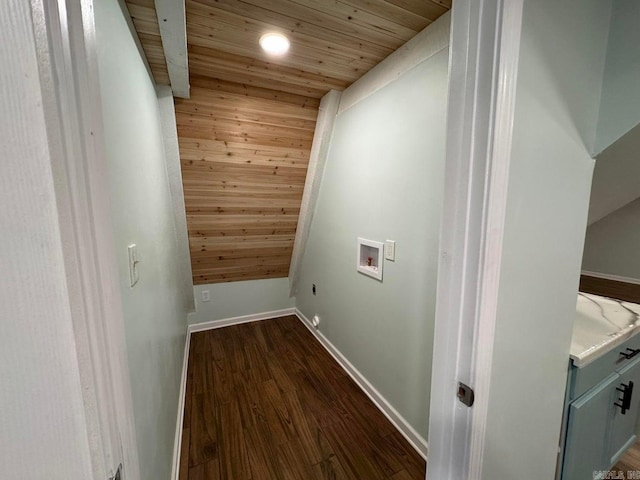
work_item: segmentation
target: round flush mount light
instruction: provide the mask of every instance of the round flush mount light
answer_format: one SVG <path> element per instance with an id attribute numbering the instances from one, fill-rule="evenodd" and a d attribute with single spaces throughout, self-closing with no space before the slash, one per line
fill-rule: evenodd
<path id="1" fill-rule="evenodd" d="M 259 43 L 262 48 L 267 54 L 272 55 L 279 56 L 285 54 L 288 50 L 290 46 L 290 43 L 287 37 L 281 34 L 277 33 L 266 33 L 260 37 Z"/>

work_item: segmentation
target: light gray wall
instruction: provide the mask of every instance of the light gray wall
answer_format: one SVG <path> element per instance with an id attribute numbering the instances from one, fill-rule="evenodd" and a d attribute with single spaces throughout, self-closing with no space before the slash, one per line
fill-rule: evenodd
<path id="1" fill-rule="evenodd" d="M 141 472 L 143 480 L 169 479 L 177 414 L 179 386 L 185 341 L 187 308 L 184 301 L 182 277 L 184 257 L 178 247 L 166 162 L 177 162 L 176 158 L 165 155 L 161 118 L 156 91 L 138 51 L 125 16 L 116 0 L 102 0 L 94 3 L 102 101 L 106 156 L 108 161 L 114 235 L 123 303 L 128 357 Z M 138 246 L 140 280 L 134 288 L 129 287 L 127 246 L 133 243 Z"/>
<path id="2" fill-rule="evenodd" d="M 46 130 L 30 4 L 21 0 L 9 0 L 3 3 L 3 14 L 0 18 L 0 169 L 0 333 L 0 459 L 3 478 L 38 480 L 53 478 L 84 480 L 93 476 L 75 341 L 54 187 L 54 179 Z"/>
<path id="3" fill-rule="evenodd" d="M 516 95 L 515 116 L 499 289 L 482 478 L 554 479 L 573 323 L 593 164 L 590 153 L 595 131 L 608 28 L 610 2 L 599 0 L 525 0 Z"/>
<path id="4" fill-rule="evenodd" d="M 640 125 L 633 128 L 595 158 L 596 162 L 591 189 L 588 224 L 594 223 L 627 204 L 640 197 L 640 161 L 638 161 L 638 153 L 640 149 Z"/>
<path id="5" fill-rule="evenodd" d="M 601 152 L 634 127 L 640 122 L 640 2 L 633 0 L 613 0 L 612 4 L 610 30 L 608 38 L 607 52 L 599 119 L 594 153 Z"/>
<path id="6" fill-rule="evenodd" d="M 338 114 L 301 270 L 296 305 L 307 318 L 319 313 L 321 319 L 320 330 L 371 383 L 420 435 L 426 438 L 427 433 L 439 233 L 443 188 L 444 136 L 448 53 L 446 41 L 439 51 L 380 88 L 370 88 L 365 95 Z M 396 262 L 385 261 L 382 283 L 356 272 L 356 241 L 359 236 L 374 240 L 396 240 Z M 312 284 L 317 284 L 317 296 L 312 296 Z M 341 98 L 351 98 L 348 88 Z M 393 62 L 385 67 L 394 70 Z"/>
<path id="7" fill-rule="evenodd" d="M 196 285 L 193 290 L 195 295 L 196 311 L 188 316 L 189 324 L 193 324 L 242 316 L 276 311 L 294 307 L 294 299 L 289 297 L 289 285 L 288 278 L 277 278 L 257 280 L 200 285 Z M 210 294 L 210 302 L 202 302 L 202 293 L 206 289 Z"/>
<path id="8" fill-rule="evenodd" d="M 640 243 L 640 199 L 637 199 L 588 227 L 585 242 L 582 269 L 590 272 L 594 272 L 640 280 L 640 253 L 639 249 Z"/>

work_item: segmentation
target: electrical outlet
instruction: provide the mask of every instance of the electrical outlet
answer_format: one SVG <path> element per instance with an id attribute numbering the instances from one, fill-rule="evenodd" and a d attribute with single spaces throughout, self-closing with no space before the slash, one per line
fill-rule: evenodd
<path id="1" fill-rule="evenodd" d="M 210 300 L 210 291 L 208 290 L 203 290 L 201 293 L 203 302 L 209 302 Z"/>

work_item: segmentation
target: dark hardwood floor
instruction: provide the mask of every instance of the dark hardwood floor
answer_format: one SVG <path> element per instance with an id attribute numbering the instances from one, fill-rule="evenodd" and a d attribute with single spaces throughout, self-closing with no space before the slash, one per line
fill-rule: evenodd
<path id="1" fill-rule="evenodd" d="M 295 316 L 291 316 L 195 333 L 191 337 L 179 480 L 263 480 L 277 479 L 424 480 L 425 462 L 324 349 Z"/>

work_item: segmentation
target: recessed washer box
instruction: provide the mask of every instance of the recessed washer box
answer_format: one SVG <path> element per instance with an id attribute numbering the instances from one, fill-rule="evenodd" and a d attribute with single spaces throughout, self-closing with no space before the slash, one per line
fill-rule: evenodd
<path id="1" fill-rule="evenodd" d="M 382 281 L 383 269 L 383 258 L 384 244 L 381 242 L 370 240 L 358 237 L 357 242 L 357 270 L 361 273 Z"/>

